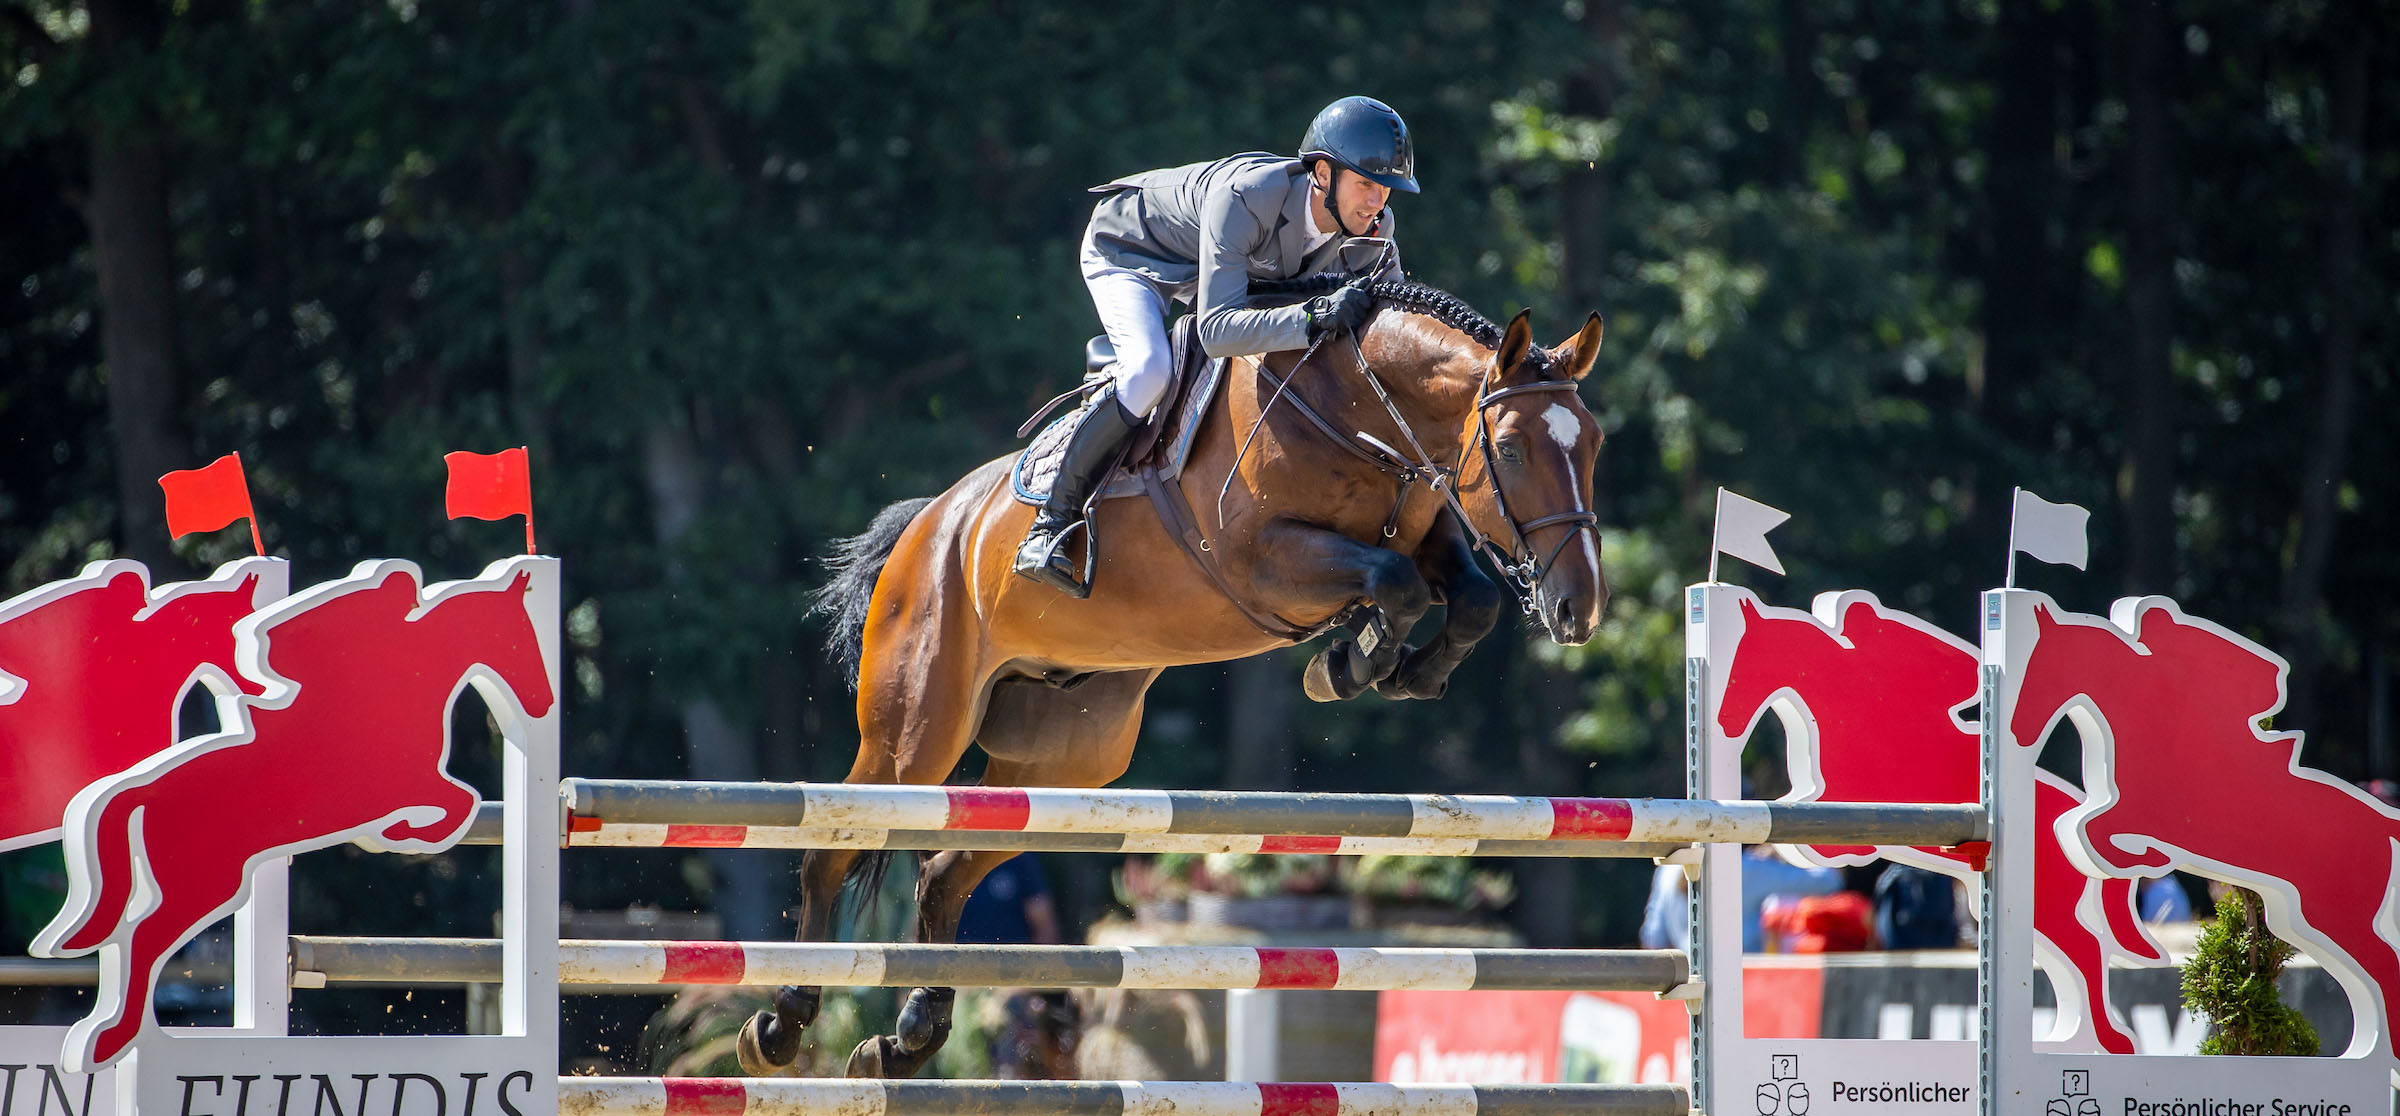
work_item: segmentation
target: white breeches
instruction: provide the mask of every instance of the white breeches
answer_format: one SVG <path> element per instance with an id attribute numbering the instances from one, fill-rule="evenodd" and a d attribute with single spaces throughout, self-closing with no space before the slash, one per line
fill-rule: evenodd
<path id="1" fill-rule="evenodd" d="M 1137 418 L 1147 418 L 1156 409 L 1171 384 L 1172 360 L 1165 326 L 1168 298 L 1148 276 L 1112 264 L 1099 254 L 1087 234 L 1082 259 L 1084 277 L 1105 332 L 1114 348 L 1116 360 L 1110 371 L 1122 407 Z"/>

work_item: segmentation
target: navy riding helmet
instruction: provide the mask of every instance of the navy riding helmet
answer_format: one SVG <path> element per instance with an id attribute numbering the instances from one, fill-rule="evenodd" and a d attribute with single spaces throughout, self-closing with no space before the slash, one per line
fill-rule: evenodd
<path id="1" fill-rule="evenodd" d="M 1309 125 L 1298 150 L 1301 160 L 1323 157 L 1393 191 L 1415 194 L 1420 191 L 1413 172 L 1413 148 L 1406 125 L 1392 108 L 1370 97 L 1354 96 L 1339 99 L 1322 110 Z"/>

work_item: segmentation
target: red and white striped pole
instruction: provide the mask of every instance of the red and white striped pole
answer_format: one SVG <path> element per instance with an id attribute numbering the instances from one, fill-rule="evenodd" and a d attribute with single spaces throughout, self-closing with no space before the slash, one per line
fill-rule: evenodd
<path id="1" fill-rule="evenodd" d="M 1690 1116 L 1688 1093 L 1677 1085 L 1401 1085 L 1374 1083 L 895 1081 L 812 1079 L 686 1079 L 570 1077 L 560 1079 L 560 1112 L 566 1116 L 933 1116 L 972 1112 L 980 1116 L 1527 1116 L 1582 1113 L 1598 1116 Z"/>

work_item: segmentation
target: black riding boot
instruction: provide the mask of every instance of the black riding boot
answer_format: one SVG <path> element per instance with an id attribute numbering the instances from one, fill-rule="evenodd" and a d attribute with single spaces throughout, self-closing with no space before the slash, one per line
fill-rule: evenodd
<path id="1" fill-rule="evenodd" d="M 1038 510 L 1015 559 L 1015 572 L 1079 599 L 1089 597 L 1090 586 L 1080 579 L 1078 569 L 1063 552 L 1066 533 L 1081 520 L 1085 505 L 1104 472 L 1113 464 L 1119 451 L 1142 422 L 1125 410 L 1112 389 L 1106 391 L 1067 440 L 1050 493 Z"/>

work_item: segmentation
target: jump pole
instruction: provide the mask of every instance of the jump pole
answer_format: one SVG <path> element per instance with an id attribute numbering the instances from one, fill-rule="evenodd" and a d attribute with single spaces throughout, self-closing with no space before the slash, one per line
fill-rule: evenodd
<path id="1" fill-rule="evenodd" d="M 1014 788 L 793 783 L 781 784 L 569 779 L 562 786 L 570 826 L 619 824 L 773 826 L 882 830 L 953 830 L 1079 834 L 1281 834 L 1346 837 L 1666 843 L 1834 843 L 1952 846 L 1989 839 L 1982 807 L 1964 804 L 1772 803 L 1667 799 Z"/>
<path id="2" fill-rule="evenodd" d="M 936 850 L 1000 850 L 1037 853 L 1194 854 L 1226 853 L 1280 855 L 1294 854 L 1659 859 L 1687 846 L 1669 843 L 1410 837 L 1335 837 L 1259 834 L 1120 834 L 963 830 L 899 830 L 747 825 L 623 824 L 578 817 L 563 835 L 565 846 L 581 848 L 624 848 Z M 486 805 L 461 843 L 473 845 L 500 844 L 500 817 L 496 807 Z"/>
<path id="3" fill-rule="evenodd" d="M 1587 1116 L 1690 1116 L 1688 1091 L 1676 1085 L 1397 1085 L 1373 1083 L 886 1081 L 831 1079 L 750 1079 L 566 1077 L 558 1083 L 561 1116 L 677 1116 L 704 1113 L 738 1113 L 747 1116 L 1130 1116 Z"/>
<path id="4" fill-rule="evenodd" d="M 1241 946 L 1138 946 L 1130 947 L 569 940 L 559 946 L 559 981 L 565 985 L 644 985 L 1069 987 L 1137 989 L 1512 990 L 1596 990 L 1665 993 L 1687 983 L 1688 958 L 1679 950 L 1403 948 L 1288 948 Z M 330 982 L 481 983 L 500 978 L 500 943 L 494 939 L 298 937 L 291 940 L 291 964 L 296 986 Z"/>

